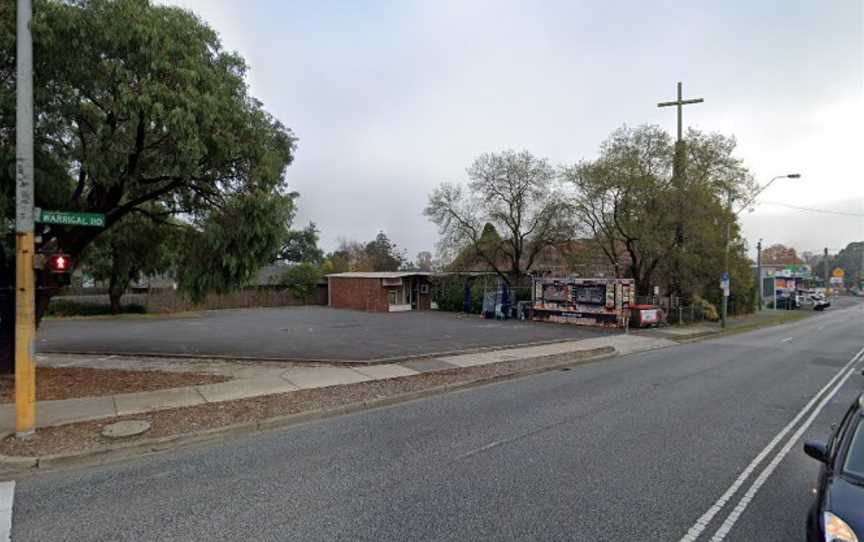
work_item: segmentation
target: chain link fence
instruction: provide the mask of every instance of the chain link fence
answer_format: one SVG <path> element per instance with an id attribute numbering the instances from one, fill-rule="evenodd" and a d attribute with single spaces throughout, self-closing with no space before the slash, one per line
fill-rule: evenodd
<path id="1" fill-rule="evenodd" d="M 717 322 L 720 318 L 721 307 L 703 299 L 687 299 L 675 296 L 636 296 L 636 303 L 654 305 L 660 307 L 664 314 L 664 322 L 669 325 L 685 325 L 704 322 Z M 727 304 L 727 316 L 735 316 L 752 312 L 752 303 L 738 301 L 734 296 L 729 296 Z"/>

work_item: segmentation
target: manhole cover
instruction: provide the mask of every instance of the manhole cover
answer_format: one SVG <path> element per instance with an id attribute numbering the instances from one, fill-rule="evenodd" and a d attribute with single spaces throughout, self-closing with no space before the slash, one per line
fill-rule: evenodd
<path id="1" fill-rule="evenodd" d="M 139 435 L 149 430 L 151 426 L 150 422 L 143 420 L 127 420 L 110 424 L 104 427 L 101 433 L 103 437 L 112 438 L 121 438 Z"/>

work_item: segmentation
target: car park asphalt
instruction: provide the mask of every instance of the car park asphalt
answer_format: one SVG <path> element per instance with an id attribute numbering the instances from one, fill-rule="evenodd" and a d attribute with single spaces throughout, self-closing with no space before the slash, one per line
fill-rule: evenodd
<path id="1" fill-rule="evenodd" d="M 863 361 L 852 361 L 864 345 L 864 305 L 849 308 L 826 312 L 800 322 L 638 354 L 288 428 L 271 433 L 83 470 L 49 473 L 16 482 L 12 540 L 481 540 L 683 540 L 705 514 L 718 507 L 695 540 L 803 541 L 806 514 L 819 465 L 802 452 L 803 439 L 824 437 L 864 386 Z M 737 488 L 725 502 L 717 503 L 730 487 Z M 757 488 L 755 484 L 773 463 L 774 467 Z M 735 516 L 726 532 L 721 526 Z"/>
<path id="2" fill-rule="evenodd" d="M 433 311 L 402 313 L 373 313 L 314 306 L 206 311 L 190 315 L 117 319 L 54 319 L 45 321 L 38 332 L 38 350 L 45 352 L 133 353 L 176 355 L 209 355 L 296 360 L 364 360 L 407 357 L 479 348 L 510 346 L 529 343 L 579 339 L 617 332 L 523 321 L 502 321 L 481 319 L 477 316 Z"/>

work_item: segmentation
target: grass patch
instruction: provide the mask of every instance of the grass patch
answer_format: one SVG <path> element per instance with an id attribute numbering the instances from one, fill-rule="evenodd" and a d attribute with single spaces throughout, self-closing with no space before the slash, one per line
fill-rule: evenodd
<path id="1" fill-rule="evenodd" d="M 723 330 L 718 324 L 715 329 L 711 329 L 703 332 L 686 335 L 667 337 L 668 339 L 682 343 L 698 340 L 748 332 L 767 327 L 792 323 L 808 318 L 814 315 L 814 311 L 802 310 L 795 311 L 778 311 L 776 315 L 761 316 L 760 314 L 749 315 L 742 317 L 737 321 L 734 319 L 730 319 L 727 328 Z"/>

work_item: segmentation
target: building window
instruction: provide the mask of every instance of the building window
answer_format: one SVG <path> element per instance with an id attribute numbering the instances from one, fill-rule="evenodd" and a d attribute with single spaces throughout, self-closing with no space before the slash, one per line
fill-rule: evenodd
<path id="1" fill-rule="evenodd" d="M 423 283 L 424 284 L 420 284 L 419 291 L 420 294 L 429 294 L 430 291 L 429 284 Z"/>
<path id="2" fill-rule="evenodd" d="M 388 292 L 388 301 L 390 305 L 396 305 L 400 304 L 399 293 L 399 289 L 389 289 Z"/>

